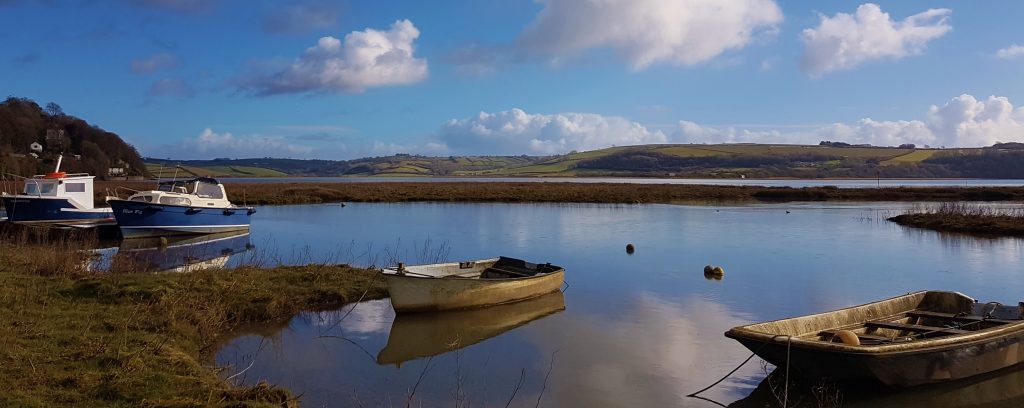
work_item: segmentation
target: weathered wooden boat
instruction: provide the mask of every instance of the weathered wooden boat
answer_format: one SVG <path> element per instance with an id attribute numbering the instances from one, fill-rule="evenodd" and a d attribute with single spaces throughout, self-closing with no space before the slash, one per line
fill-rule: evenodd
<path id="1" fill-rule="evenodd" d="M 392 324 L 386 346 L 377 355 L 377 364 L 399 364 L 411 360 L 438 355 L 473 345 L 548 316 L 561 312 L 566 308 L 562 292 L 557 291 L 531 299 L 489 307 L 430 313 L 412 313 L 398 314 Z"/>
<path id="2" fill-rule="evenodd" d="M 962 379 L 1012 366 L 1024 361 L 1024 304 L 1005 306 L 996 302 L 980 303 L 958 292 L 923 291 L 859 306 L 823 313 L 736 327 L 725 333 L 767 361 L 777 366 L 789 365 L 792 370 L 806 376 L 827 377 L 840 381 L 876 381 L 891 387 L 904 387 Z"/>
<path id="3" fill-rule="evenodd" d="M 532 298 L 559 290 L 564 282 L 564 268 L 549 264 L 536 264 L 513 258 L 501 257 L 484 260 L 412 266 L 399 265 L 395 268 L 384 269 L 382 273 L 387 283 L 393 308 L 397 312 L 451 310 L 495 305 Z"/>

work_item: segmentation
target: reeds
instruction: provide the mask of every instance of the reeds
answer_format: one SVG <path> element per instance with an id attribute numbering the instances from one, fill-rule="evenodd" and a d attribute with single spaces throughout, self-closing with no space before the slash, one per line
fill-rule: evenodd
<path id="1" fill-rule="evenodd" d="M 945 232 L 968 233 L 989 236 L 1024 236 L 1024 208 L 1019 207 L 1007 208 L 1000 208 L 989 205 L 982 205 L 959 202 L 944 202 L 939 204 L 923 205 L 916 205 L 904 214 L 898 215 L 888 219 L 902 225 Z"/>

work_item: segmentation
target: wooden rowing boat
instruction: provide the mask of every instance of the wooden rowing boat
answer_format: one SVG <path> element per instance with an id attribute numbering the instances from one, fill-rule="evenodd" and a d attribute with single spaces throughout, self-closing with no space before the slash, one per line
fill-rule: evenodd
<path id="1" fill-rule="evenodd" d="M 392 305 L 396 312 L 453 310 L 494 305 L 532 298 L 559 290 L 564 282 L 564 268 L 549 264 L 536 264 L 513 258 L 501 257 L 484 260 L 412 266 L 399 265 L 395 268 L 384 269 L 382 273 L 387 283 Z"/>
<path id="2" fill-rule="evenodd" d="M 958 292 L 924 291 L 849 308 L 824 313 L 735 327 L 724 334 L 736 340 L 765 360 L 777 366 L 789 364 L 790 368 L 807 376 L 828 377 L 842 381 L 873 380 L 892 387 L 905 387 L 966 378 L 1012 366 L 1024 361 L 1024 304 L 1007 306 L 994 302 L 982 304 Z"/>

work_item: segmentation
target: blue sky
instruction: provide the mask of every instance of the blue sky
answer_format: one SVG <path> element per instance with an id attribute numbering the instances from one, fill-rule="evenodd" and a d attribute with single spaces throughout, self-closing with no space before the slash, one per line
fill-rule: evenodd
<path id="1" fill-rule="evenodd" d="M 998 141 L 1024 141 L 1024 30 L 1018 25 L 1024 2 L 1003 0 L 981 2 L 929 1 L 833 2 L 782 0 L 570 0 L 440 1 L 251 0 L 0 0 L 0 87 L 6 94 L 61 104 L 65 111 L 121 135 L 147 156 L 182 158 L 243 157 L 349 158 L 403 153 L 436 154 L 554 154 L 626 144 L 748 142 L 801 143 L 834 140 L 881 145 L 982 146 Z"/>

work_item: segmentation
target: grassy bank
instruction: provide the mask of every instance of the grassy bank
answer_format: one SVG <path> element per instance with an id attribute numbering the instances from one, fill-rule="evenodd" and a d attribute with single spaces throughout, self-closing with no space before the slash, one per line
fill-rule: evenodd
<path id="1" fill-rule="evenodd" d="M 859 188 L 812 187 L 806 188 L 736 186 L 601 183 L 463 182 L 289 183 L 232 183 L 227 179 L 226 189 L 232 201 L 239 204 L 264 205 L 297 204 L 340 202 L 406 202 L 427 201 L 450 202 L 559 202 L 582 203 L 659 203 L 725 201 L 754 201 L 767 202 L 844 200 L 849 201 L 989 201 L 1024 200 L 1024 187 L 937 187 Z M 100 182 L 97 186 L 97 192 L 121 186 L 139 190 L 153 188 L 153 183 Z"/>
<path id="2" fill-rule="evenodd" d="M 233 329 L 250 324 L 281 321 L 303 310 L 332 309 L 361 297 L 380 298 L 387 293 L 372 271 L 341 266 L 316 265 L 267 269 L 249 268 L 204 271 L 182 274 L 87 273 L 82 267 L 84 256 L 70 253 L 82 243 L 75 240 L 49 241 L 44 245 L 23 236 L 0 241 L 0 379 L 0 406 L 150 406 L 173 407 L 214 406 L 283 406 L 293 397 L 286 391 L 265 385 L 242 389 L 230 386 L 220 379 L 217 368 L 202 364 L 210 361 L 216 341 Z"/>
<path id="3" fill-rule="evenodd" d="M 959 203 L 944 203 L 936 206 L 916 209 L 906 213 L 888 219 L 899 224 L 913 227 L 930 229 L 938 231 L 976 234 L 992 236 L 1013 236 L 1024 237 L 1024 210 L 1001 211 Z"/>

